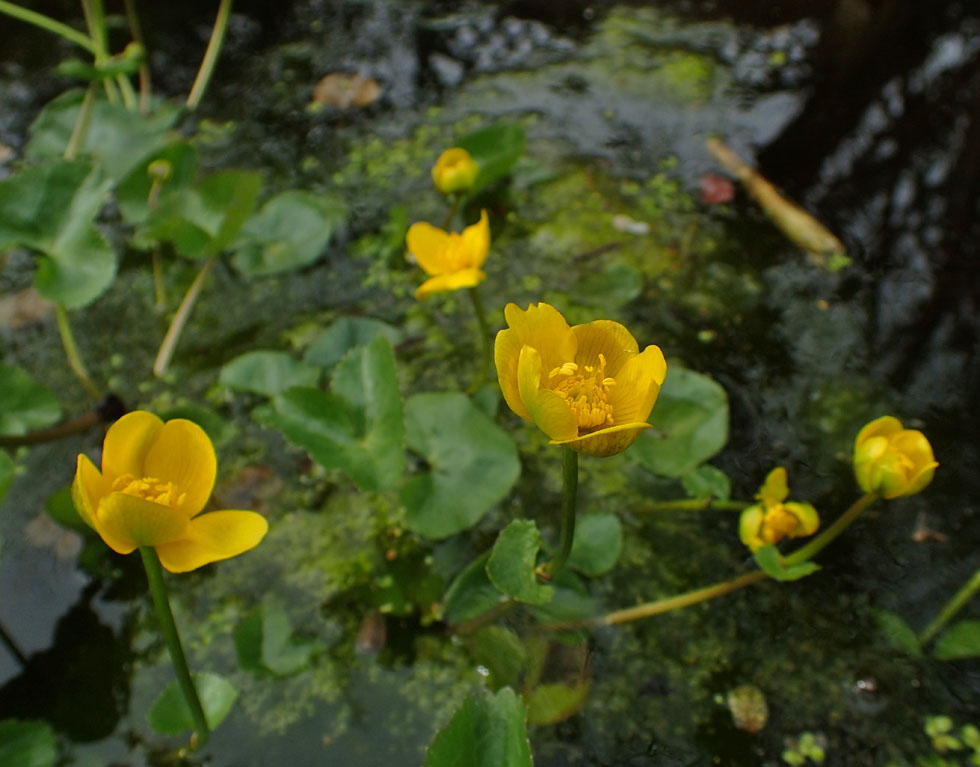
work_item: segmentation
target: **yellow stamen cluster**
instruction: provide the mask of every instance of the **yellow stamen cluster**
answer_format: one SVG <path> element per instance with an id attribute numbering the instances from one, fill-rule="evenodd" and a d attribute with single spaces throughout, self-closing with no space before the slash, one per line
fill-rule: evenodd
<path id="1" fill-rule="evenodd" d="M 164 482 L 152 477 L 147 477 L 138 479 L 129 474 L 125 474 L 115 479 L 111 490 L 140 498 L 175 509 L 180 508 L 186 498 L 186 493 L 181 493 L 173 482 Z"/>
<path id="2" fill-rule="evenodd" d="M 593 366 L 584 366 L 580 374 L 577 363 L 567 362 L 551 371 L 549 375 L 549 381 L 558 378 L 563 378 L 553 386 L 552 390 L 566 400 L 576 417 L 580 431 L 589 431 L 612 426 L 614 422 L 612 405 L 608 401 L 608 390 L 615 385 L 615 379 L 605 376 L 606 361 L 604 355 L 600 354 L 598 364 Z"/>

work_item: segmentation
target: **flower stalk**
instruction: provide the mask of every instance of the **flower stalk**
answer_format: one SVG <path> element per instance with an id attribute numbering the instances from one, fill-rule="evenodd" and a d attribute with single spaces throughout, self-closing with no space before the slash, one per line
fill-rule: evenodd
<path id="1" fill-rule="evenodd" d="M 154 376 L 160 377 L 166 372 L 182 331 L 188 320 L 191 312 L 202 289 L 205 281 L 216 261 L 218 256 L 214 254 L 209 258 L 188 289 L 159 348 L 153 367 Z"/>
<path id="2" fill-rule="evenodd" d="M 196 78 L 186 102 L 187 108 L 193 111 L 199 106 L 215 69 L 227 28 L 232 6 L 232 0 L 221 0 L 210 39 Z"/>
<path id="3" fill-rule="evenodd" d="M 81 47 L 91 53 L 95 54 L 95 46 L 89 37 L 71 27 L 45 15 L 4 0 L 0 0 L 0 13 L 33 25 L 59 36 Z"/>
<path id="4" fill-rule="evenodd" d="M 558 549 L 551 561 L 540 568 L 540 572 L 543 577 L 550 579 L 565 565 L 571 551 L 574 539 L 576 515 L 576 500 L 578 481 L 578 453 L 567 445 L 562 447 L 563 467 L 563 482 L 561 524 Z"/>
<path id="5" fill-rule="evenodd" d="M 209 739 L 210 731 L 184 652 L 168 598 L 161 565 L 155 549 L 148 546 L 140 546 L 139 549 L 147 576 L 151 594 L 161 625 L 178 683 L 190 711 L 195 727 L 195 733 L 192 737 L 191 749 L 203 747 Z"/>
<path id="6" fill-rule="evenodd" d="M 980 588 L 980 568 L 973 575 L 944 606 L 933 620 L 918 637 L 919 645 L 923 647 L 929 643 L 944 627 L 972 598 Z"/>
<path id="7" fill-rule="evenodd" d="M 70 367 L 87 391 L 97 400 L 100 396 L 99 391 L 88 374 L 74 338 L 67 312 L 63 304 L 58 303 L 55 308 L 58 327 L 62 342 Z"/>

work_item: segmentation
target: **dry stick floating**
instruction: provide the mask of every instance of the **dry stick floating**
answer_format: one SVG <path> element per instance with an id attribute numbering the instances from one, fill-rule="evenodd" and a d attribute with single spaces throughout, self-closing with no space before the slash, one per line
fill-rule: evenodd
<path id="1" fill-rule="evenodd" d="M 759 204 L 770 218 L 794 244 L 809 253 L 818 264 L 831 271 L 837 271 L 851 262 L 845 255 L 846 250 L 841 241 L 811 215 L 795 203 L 782 196 L 770 182 L 748 165 L 729 147 L 717 138 L 709 138 L 706 143 L 708 149 L 721 165 L 740 181 L 749 193 Z"/>
<path id="2" fill-rule="evenodd" d="M 538 631 L 549 632 L 620 624 L 665 613 L 714 598 L 766 579 L 768 574 L 761 570 L 755 570 L 732 579 L 674 596 L 611 612 L 601 616 L 540 625 Z M 867 493 L 856 501 L 829 527 L 809 543 L 785 557 L 784 561 L 787 566 L 799 564 L 810 559 L 835 539 L 869 506 L 880 497 L 875 493 Z"/>

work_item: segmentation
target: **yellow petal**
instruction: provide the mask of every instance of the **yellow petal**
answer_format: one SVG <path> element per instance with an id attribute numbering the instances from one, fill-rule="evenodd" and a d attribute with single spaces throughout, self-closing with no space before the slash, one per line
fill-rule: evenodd
<path id="1" fill-rule="evenodd" d="M 657 399 L 666 374 L 667 367 L 661 349 L 655 346 L 648 346 L 643 352 L 628 359 L 615 377 L 616 384 L 609 392 L 609 402 L 612 407 L 614 424 L 626 424 L 647 421 Z"/>
<path id="2" fill-rule="evenodd" d="M 577 325 L 572 328 L 577 340 L 577 349 L 574 361 L 581 366 L 594 366 L 598 361 L 600 352 L 606 359 L 606 376 L 615 377 L 626 362 L 638 352 L 638 344 L 628 329 L 618 322 L 607 320 L 599 320 L 587 324 Z"/>
<path id="3" fill-rule="evenodd" d="M 189 522 L 184 536 L 179 540 L 155 546 L 163 567 L 172 572 L 184 572 L 195 569 L 209 563 L 235 556 L 254 547 L 262 540 L 268 529 L 268 524 L 264 517 L 254 512 L 225 510 L 202 514 Z"/>
<path id="4" fill-rule="evenodd" d="M 799 537 L 812 535 L 818 530 L 820 523 L 818 512 L 811 504 L 803 502 L 789 502 L 784 504 L 784 507 L 796 518 L 798 523 L 795 531 L 791 533 L 791 537 Z"/>
<path id="5" fill-rule="evenodd" d="M 472 268 L 438 275 L 430 278 L 416 289 L 415 296 L 418 300 L 424 300 L 434 293 L 445 292 L 477 285 L 486 278 L 486 274 L 478 268 Z"/>
<path id="6" fill-rule="evenodd" d="M 155 546 L 177 540 L 183 536 L 188 524 L 188 518 L 182 511 L 137 497 L 114 491 L 103 498 L 98 508 L 96 520 L 96 529 L 105 542 L 118 553 L 127 554 L 139 546 Z"/>
<path id="7" fill-rule="evenodd" d="M 855 449 L 871 438 L 881 436 L 888 437 L 901 431 L 903 427 L 900 421 L 896 418 L 892 416 L 883 416 L 870 422 L 863 427 L 858 434 L 855 441 Z"/>
<path id="8" fill-rule="evenodd" d="M 108 431 L 103 445 L 102 474 L 109 488 L 117 477 L 127 474 L 137 477 L 147 476 L 143 473 L 143 465 L 146 456 L 163 427 L 163 421 L 154 414 L 144 411 L 134 411 L 125 415 L 114 423 Z"/>
<path id="9" fill-rule="evenodd" d="M 607 457 L 620 453 L 633 444 L 640 432 L 651 427 L 649 423 L 637 423 L 617 425 L 570 439 L 552 439 L 551 444 L 560 445 L 567 445 L 577 452 L 598 457 Z"/>
<path id="10" fill-rule="evenodd" d="M 480 219 L 477 223 L 465 228 L 461 235 L 465 251 L 468 257 L 468 262 L 471 267 L 481 267 L 485 261 L 490 248 L 490 231 L 488 217 L 486 211 L 482 209 Z"/>
<path id="11" fill-rule="evenodd" d="M 82 519 L 92 528 L 96 528 L 96 511 L 100 500 L 105 493 L 103 478 L 101 474 L 87 456 L 80 454 L 77 461 L 77 468 L 71 491 L 75 507 Z"/>
<path id="12" fill-rule="evenodd" d="M 450 248 L 451 238 L 448 232 L 431 225 L 426 222 L 419 222 L 412 225 L 407 232 L 406 241 L 408 250 L 413 254 L 421 268 L 430 275 L 438 275 L 446 272 L 451 265 L 447 258 Z"/>
<path id="13" fill-rule="evenodd" d="M 913 495 L 922 491 L 925 487 L 931 483 L 935 472 L 935 468 L 939 466 L 938 462 L 933 462 L 925 465 L 914 475 L 910 477 L 908 485 L 903 495 Z"/>
<path id="14" fill-rule="evenodd" d="M 520 396 L 534 423 L 553 440 L 566 440 L 576 437 L 578 433 L 577 419 L 565 399 L 549 389 L 540 389 L 541 368 L 541 357 L 537 350 L 525 345 L 520 354 L 518 368 L 518 385 Z"/>
<path id="15" fill-rule="evenodd" d="M 788 482 L 786 469 L 783 467 L 777 467 L 769 472 L 759 493 L 756 497 L 762 502 L 764 507 L 768 507 L 781 503 L 788 495 Z"/>
<path id="16" fill-rule="evenodd" d="M 761 505 L 754 505 L 743 510 L 739 520 L 739 536 L 741 541 L 753 552 L 765 545 L 766 541 L 762 538 L 761 533 L 762 526 L 764 519 L 764 512 Z"/>
<path id="17" fill-rule="evenodd" d="M 173 482 L 181 494 L 187 494 L 179 508 L 187 516 L 192 516 L 202 510 L 212 491 L 216 475 L 216 457 L 212 443 L 202 428 L 193 422 L 183 419 L 175 419 L 167 422 L 146 457 L 144 464 L 144 473 L 136 476 L 152 477 L 164 482 Z"/>

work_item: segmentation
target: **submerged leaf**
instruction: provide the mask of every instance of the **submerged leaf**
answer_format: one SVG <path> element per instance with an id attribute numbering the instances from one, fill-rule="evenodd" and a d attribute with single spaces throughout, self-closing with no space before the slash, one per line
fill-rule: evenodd
<path id="1" fill-rule="evenodd" d="M 186 731 L 195 729 L 193 717 L 178 682 L 174 681 L 161 693 L 148 712 L 147 719 L 152 728 L 161 734 L 170 735 L 178 735 Z M 219 675 L 212 673 L 193 673 L 192 676 L 209 728 L 213 730 L 218 727 L 230 711 L 238 695 L 238 691 L 231 682 Z"/>

